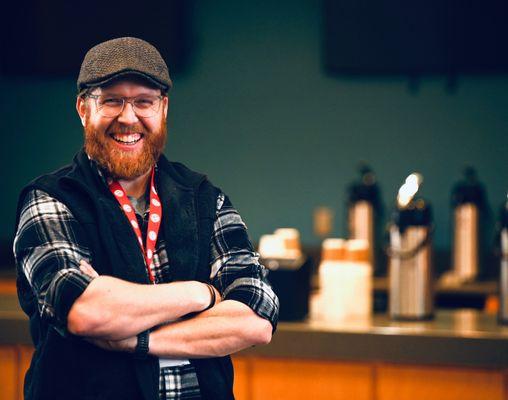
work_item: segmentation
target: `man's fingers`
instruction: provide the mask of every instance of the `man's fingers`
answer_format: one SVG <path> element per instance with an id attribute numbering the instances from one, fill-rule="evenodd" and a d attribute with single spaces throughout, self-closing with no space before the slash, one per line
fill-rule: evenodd
<path id="1" fill-rule="evenodd" d="M 84 273 L 94 278 L 99 276 L 99 274 L 92 268 L 90 264 L 88 264 L 85 260 L 81 260 L 80 263 L 80 270 Z"/>

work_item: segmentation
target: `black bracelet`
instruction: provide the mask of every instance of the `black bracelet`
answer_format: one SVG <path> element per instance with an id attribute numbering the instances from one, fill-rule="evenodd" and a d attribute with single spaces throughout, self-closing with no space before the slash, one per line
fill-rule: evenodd
<path id="1" fill-rule="evenodd" d="M 210 304 L 203 310 L 201 311 L 203 312 L 208 310 L 214 306 L 215 305 L 216 297 L 215 291 L 214 287 L 210 284 L 209 283 L 205 283 L 207 286 L 210 292 L 211 298 Z"/>
<path id="2" fill-rule="evenodd" d="M 147 357 L 149 349 L 149 334 L 150 332 L 151 331 L 147 330 L 142 332 L 137 335 L 137 343 L 135 348 L 134 357 L 137 359 L 144 359 Z"/>

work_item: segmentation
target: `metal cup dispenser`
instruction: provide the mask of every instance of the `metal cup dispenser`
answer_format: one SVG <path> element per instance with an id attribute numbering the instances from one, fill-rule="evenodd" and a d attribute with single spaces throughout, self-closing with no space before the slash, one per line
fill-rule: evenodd
<path id="1" fill-rule="evenodd" d="M 361 178 L 348 186 L 348 202 L 347 206 L 348 214 L 348 224 L 349 238 L 364 240 L 368 243 L 368 258 L 375 271 L 378 275 L 382 273 L 379 257 L 377 256 L 380 239 L 380 228 L 382 229 L 380 222 L 380 218 L 382 209 L 379 189 L 375 174 L 368 165 L 361 163 L 358 169 Z"/>
<path id="2" fill-rule="evenodd" d="M 388 247 L 389 267 L 389 313 L 391 318 L 399 320 L 421 320 L 433 318 L 433 284 L 432 261 L 432 237 L 433 231 L 431 207 L 426 201 L 415 196 L 422 182 L 422 176 L 413 172 L 406 180 L 400 189 L 397 198 L 397 204 L 389 227 L 390 243 Z"/>
<path id="3" fill-rule="evenodd" d="M 502 324 L 508 324 L 508 197 L 507 200 L 501 211 L 500 224 L 500 246 L 501 250 L 500 275 L 499 300 L 500 305 L 499 310 L 499 322 Z"/>

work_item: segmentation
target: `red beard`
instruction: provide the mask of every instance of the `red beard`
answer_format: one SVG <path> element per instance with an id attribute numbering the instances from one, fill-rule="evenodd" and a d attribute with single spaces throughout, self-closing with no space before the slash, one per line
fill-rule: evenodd
<path id="1" fill-rule="evenodd" d="M 86 153 L 111 175 L 113 179 L 134 179 L 144 174 L 153 167 L 164 149 L 167 133 L 166 119 L 164 117 L 158 130 L 150 133 L 140 124 L 131 127 L 127 130 L 142 133 L 143 137 L 143 146 L 140 152 L 127 152 L 120 149 L 115 146 L 108 132 L 122 132 L 127 129 L 116 122 L 109 128 L 106 133 L 100 133 L 91 127 L 87 116 L 87 122 L 84 129 L 85 143 L 85 149 Z"/>

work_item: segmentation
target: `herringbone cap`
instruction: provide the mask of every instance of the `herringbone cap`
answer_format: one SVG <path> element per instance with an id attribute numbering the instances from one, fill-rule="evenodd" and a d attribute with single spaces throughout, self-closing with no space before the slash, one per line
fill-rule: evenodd
<path id="1" fill-rule="evenodd" d="M 167 66 L 161 55 L 155 47 L 146 41 L 132 37 L 122 37 L 103 42 L 91 48 L 86 54 L 82 63 L 77 82 L 78 93 L 84 89 L 105 84 L 112 80 L 124 75 L 137 75 L 142 77 L 159 87 L 166 93 L 172 85 Z"/>

